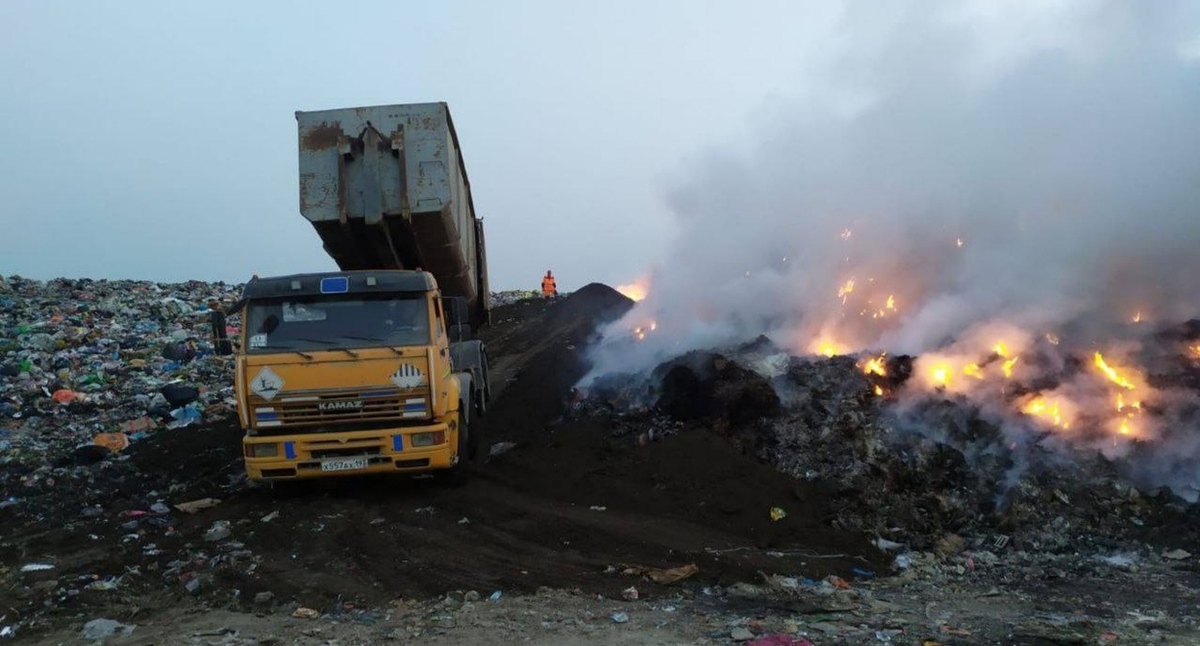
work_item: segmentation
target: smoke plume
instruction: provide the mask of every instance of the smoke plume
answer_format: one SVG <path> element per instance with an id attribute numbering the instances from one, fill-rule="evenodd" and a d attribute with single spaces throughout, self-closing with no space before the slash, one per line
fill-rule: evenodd
<path id="1" fill-rule="evenodd" d="M 1178 402 L 1192 399 L 1151 382 L 1149 375 L 1177 364 L 1187 344 L 1180 340 L 1164 355 L 1159 335 L 1200 314 L 1200 6 L 1183 2 L 965 2 L 849 3 L 845 10 L 839 50 L 806 71 L 803 92 L 754 111 L 749 146 L 708 151 L 685 168 L 668 195 L 681 233 L 650 277 L 648 295 L 594 347 L 592 375 L 643 370 L 689 349 L 732 343 L 764 333 L 795 354 L 901 353 L 920 356 L 910 391 L 963 396 L 1002 415 L 1055 426 L 1085 445 L 1111 450 L 1113 434 L 1152 439 L 1195 420 Z M 1137 382 L 1127 389 L 1098 366 L 1096 352 L 1118 376 Z M 1143 400 L 1156 400 L 1159 412 L 1141 416 Z"/>

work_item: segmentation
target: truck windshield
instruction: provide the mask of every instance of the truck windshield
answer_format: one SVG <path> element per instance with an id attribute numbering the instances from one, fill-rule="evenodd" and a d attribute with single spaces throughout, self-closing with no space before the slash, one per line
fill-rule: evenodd
<path id="1" fill-rule="evenodd" d="M 382 346 L 427 345 L 431 340 L 427 302 L 424 294 L 356 294 L 253 301 L 247 305 L 247 352 L 258 353 L 299 350 L 314 350 Z"/>

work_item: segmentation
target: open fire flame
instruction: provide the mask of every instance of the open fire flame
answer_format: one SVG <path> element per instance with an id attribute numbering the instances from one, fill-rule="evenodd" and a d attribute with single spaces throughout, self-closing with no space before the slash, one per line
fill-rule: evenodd
<path id="1" fill-rule="evenodd" d="M 657 330 L 657 321 L 651 320 L 650 322 L 644 325 L 636 326 L 632 331 L 635 338 L 640 341 L 645 340 L 647 334 Z"/>
<path id="2" fill-rule="evenodd" d="M 643 301 L 648 296 L 650 288 L 650 282 L 648 277 L 640 277 L 631 283 L 620 285 L 615 288 L 619 293 L 636 302 Z"/>
<path id="3" fill-rule="evenodd" d="M 631 283 L 617 286 L 616 290 L 629 299 L 636 302 L 642 302 L 649 296 L 651 284 L 649 276 L 642 276 Z M 640 317 L 638 321 L 626 330 L 636 341 L 645 341 L 648 335 L 658 330 L 658 322 L 653 318 Z"/>
<path id="4" fill-rule="evenodd" d="M 963 396 L 999 411 L 1006 418 L 1021 420 L 1047 431 L 1075 435 L 1102 432 L 1113 442 L 1153 439 L 1153 429 L 1142 403 L 1156 395 L 1126 352 L 1115 352 L 1112 358 L 1102 349 L 1083 353 L 1073 349 L 1061 330 L 1034 331 L 995 322 L 1004 335 L 987 340 L 973 333 L 944 349 L 914 358 L 915 376 L 904 385 L 905 392 L 939 396 Z M 825 356 L 858 355 L 858 367 L 869 379 L 875 396 L 894 397 L 888 382 L 888 356 L 854 343 L 857 338 L 880 338 L 881 332 L 899 324 L 903 317 L 896 295 L 905 293 L 900 284 L 889 285 L 883 274 L 846 273 L 832 289 L 837 313 L 804 348 L 810 354 Z M 1048 366 L 1062 366 L 1069 357 L 1083 368 L 1063 376 Z M 1184 346 L 1183 356 L 1200 363 L 1200 343 Z M 1126 320 L 1130 326 L 1146 322 L 1145 311 L 1137 310 Z M 846 228 L 838 237 L 848 245 L 853 232 Z M 956 238 L 953 244 L 963 248 L 962 238 Z M 909 293 L 909 298 L 918 299 L 919 293 Z"/>
<path id="5" fill-rule="evenodd" d="M 819 354 L 826 357 L 831 357 L 846 353 L 846 349 L 840 344 L 830 339 L 819 339 L 812 345 L 811 350 L 814 354 Z"/>
<path id="6" fill-rule="evenodd" d="M 867 360 L 862 366 L 864 373 L 870 375 L 887 376 L 885 360 L 885 355 L 880 355 L 880 356 L 873 358 Z"/>

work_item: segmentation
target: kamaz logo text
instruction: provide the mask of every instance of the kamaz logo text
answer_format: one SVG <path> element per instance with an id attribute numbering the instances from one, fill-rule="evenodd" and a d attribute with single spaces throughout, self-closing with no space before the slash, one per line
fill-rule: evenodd
<path id="1" fill-rule="evenodd" d="M 359 400 L 351 401 L 340 401 L 322 402 L 317 405 L 320 412 L 334 412 L 357 411 L 363 409 L 363 401 Z"/>

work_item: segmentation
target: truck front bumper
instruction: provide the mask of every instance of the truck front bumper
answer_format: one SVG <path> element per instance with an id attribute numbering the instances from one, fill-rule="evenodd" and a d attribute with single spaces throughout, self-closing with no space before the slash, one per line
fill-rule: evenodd
<path id="1" fill-rule="evenodd" d="M 278 480 L 386 473 L 416 473 L 450 468 L 458 463 L 457 434 L 445 422 L 426 426 L 338 433 L 317 433 L 265 436 L 244 436 L 243 451 L 248 479 L 253 481 Z"/>

